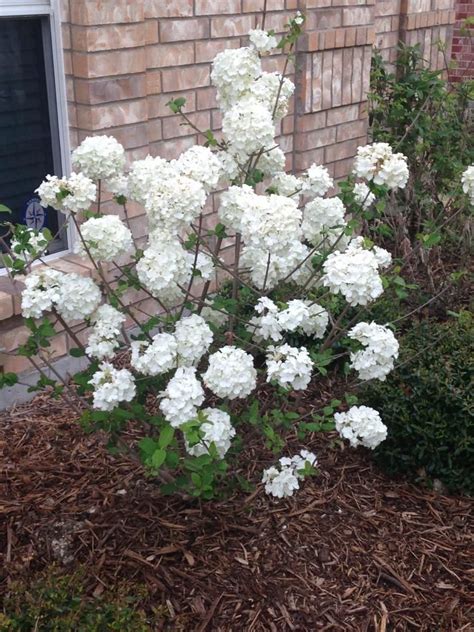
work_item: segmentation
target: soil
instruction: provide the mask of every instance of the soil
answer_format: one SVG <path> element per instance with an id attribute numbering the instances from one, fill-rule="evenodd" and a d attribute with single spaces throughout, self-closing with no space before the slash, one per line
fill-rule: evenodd
<path id="1" fill-rule="evenodd" d="M 150 630 L 238 632 L 267 631 L 273 632 L 330 630 L 383 632 L 407 630 L 455 632 L 474 630 L 473 609 L 472 500 L 460 497 L 449 497 L 385 477 L 372 463 L 366 451 L 344 448 L 330 435 L 316 435 L 306 446 L 318 454 L 321 476 L 305 482 L 295 497 L 278 502 L 267 497 L 258 483 L 262 464 L 269 465 L 276 458 L 254 441 L 246 452 L 242 473 L 256 483 L 255 492 L 236 491 L 225 500 L 202 502 L 162 496 L 157 485 L 129 457 L 110 455 L 103 436 L 85 434 L 64 405 L 39 395 L 32 403 L 0 415 L 0 576 L 0 591 L 6 594 L 12 581 L 28 578 L 54 563 L 64 566 L 65 573 L 80 565 L 87 569 L 87 586 L 93 596 L 122 580 L 148 586 L 149 602 L 143 606 L 154 613 Z M 289 437 L 289 451 L 300 444 Z M 136 432 L 130 427 L 128 440 L 133 441 Z"/>

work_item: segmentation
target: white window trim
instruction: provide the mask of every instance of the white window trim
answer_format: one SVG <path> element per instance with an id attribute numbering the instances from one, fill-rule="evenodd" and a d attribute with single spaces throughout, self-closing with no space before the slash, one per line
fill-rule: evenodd
<path id="1" fill-rule="evenodd" d="M 49 16 L 55 90 L 61 163 L 63 173 L 67 175 L 71 173 L 71 157 L 67 103 L 66 85 L 59 0 L 0 0 L 0 17 L 43 16 Z M 55 260 L 73 252 L 73 245 L 76 238 L 75 228 L 69 223 L 67 227 L 67 248 L 41 258 L 46 262 Z M 0 277 L 8 272 L 4 269 L 0 269 Z"/>

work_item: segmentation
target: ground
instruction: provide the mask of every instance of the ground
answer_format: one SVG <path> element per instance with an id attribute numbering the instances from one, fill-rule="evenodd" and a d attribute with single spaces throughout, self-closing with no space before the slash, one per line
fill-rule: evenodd
<path id="1" fill-rule="evenodd" d="M 223 631 L 301 631 L 328 630 L 389 632 L 402 630 L 451 631 L 473 630 L 472 597 L 468 584 L 472 576 L 472 500 L 447 496 L 388 479 L 374 467 L 366 453 L 334 445 L 331 435 L 317 436 L 307 446 L 318 453 L 321 475 L 307 482 L 295 497 L 281 502 L 267 498 L 259 484 L 253 492 L 235 492 L 229 499 L 204 503 L 164 497 L 139 466 L 126 458 L 109 455 L 103 437 L 85 434 L 63 406 L 40 395 L 33 403 L 0 415 L 0 586 L 1 593 L 7 594 L 12 581 L 30 577 L 54 562 L 68 570 L 80 565 L 86 569 L 88 591 L 96 597 L 122 579 L 147 587 L 146 609 L 154 619 L 150 630 Z M 256 468 L 256 451 L 249 449 L 244 473 L 258 482 L 260 467 Z"/>

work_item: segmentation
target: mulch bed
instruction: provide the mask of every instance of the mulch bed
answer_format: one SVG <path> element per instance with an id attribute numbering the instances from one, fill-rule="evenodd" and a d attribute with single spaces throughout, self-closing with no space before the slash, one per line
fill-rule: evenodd
<path id="1" fill-rule="evenodd" d="M 328 630 L 388 632 L 398 630 L 454 631 L 473 630 L 472 553 L 472 502 L 467 498 L 448 497 L 388 479 L 371 464 L 365 452 L 330 446 L 331 438 L 318 436 L 308 446 L 318 453 L 321 476 L 305 483 L 295 498 L 277 502 L 267 498 L 259 485 L 253 494 L 236 493 L 229 500 L 201 503 L 160 496 L 157 485 L 145 477 L 141 468 L 124 457 L 111 456 L 99 435 L 85 435 L 62 405 L 40 396 L 32 403 L 0 416 L 0 587 L 6 592 L 11 581 L 30 576 L 54 562 L 62 562 L 67 570 L 81 564 L 87 568 L 90 593 L 96 595 L 123 579 L 148 585 L 151 604 L 162 604 L 166 616 L 153 622 L 156 630 L 275 632 Z M 256 482 L 259 478 L 261 455 L 251 448 L 246 453 L 247 472 Z"/>

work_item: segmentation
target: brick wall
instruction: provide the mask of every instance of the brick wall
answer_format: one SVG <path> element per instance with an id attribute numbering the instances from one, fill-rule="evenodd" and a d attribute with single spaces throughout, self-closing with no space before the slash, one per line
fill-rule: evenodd
<path id="1" fill-rule="evenodd" d="M 171 158 L 202 139 L 167 108 L 166 101 L 181 96 L 186 97 L 186 113 L 200 129 L 220 130 L 221 122 L 210 80 L 211 62 L 216 53 L 226 48 L 246 45 L 248 29 L 261 25 L 264 0 L 60 0 L 71 142 L 72 148 L 90 134 L 105 133 L 115 136 L 125 147 L 131 160 L 150 154 Z M 436 39 L 449 40 L 454 14 L 450 0 L 267 0 L 266 28 L 281 33 L 288 19 L 298 8 L 307 15 L 305 33 L 298 47 L 295 67 L 290 67 L 290 76 L 297 86 L 288 116 L 282 122 L 278 131 L 280 144 L 286 155 L 288 169 L 303 170 L 313 162 L 326 164 L 335 178 L 346 176 L 357 147 L 367 139 L 366 97 L 369 86 L 371 48 L 375 44 L 392 63 L 399 39 L 408 43 L 420 42 L 432 66 L 439 67 L 441 60 L 434 45 Z M 19 318 L 19 298 L 4 284 L 0 296 L 0 344 L 9 353 L 28 335 Z M 92 275 L 90 268 L 69 254 L 53 264 L 58 268 Z M 146 224 L 140 206 L 129 204 L 135 236 L 146 238 Z M 28 362 L 4 353 L 0 359 L 4 371 L 26 369 Z M 282 70 L 284 59 L 280 53 L 264 58 L 265 71 Z M 57 356 L 64 355 L 71 344 L 60 332 L 53 348 Z M 215 210 L 211 199 L 208 209 L 209 215 Z"/>
<path id="2" fill-rule="evenodd" d="M 450 72 L 450 79 L 455 81 L 471 79 L 474 78 L 474 29 L 471 25 L 470 36 L 465 29 L 461 32 L 462 26 L 466 18 L 474 16 L 474 2 L 460 1 L 456 0 L 456 19 L 453 36 L 452 47 L 452 58 L 453 66 Z"/>

